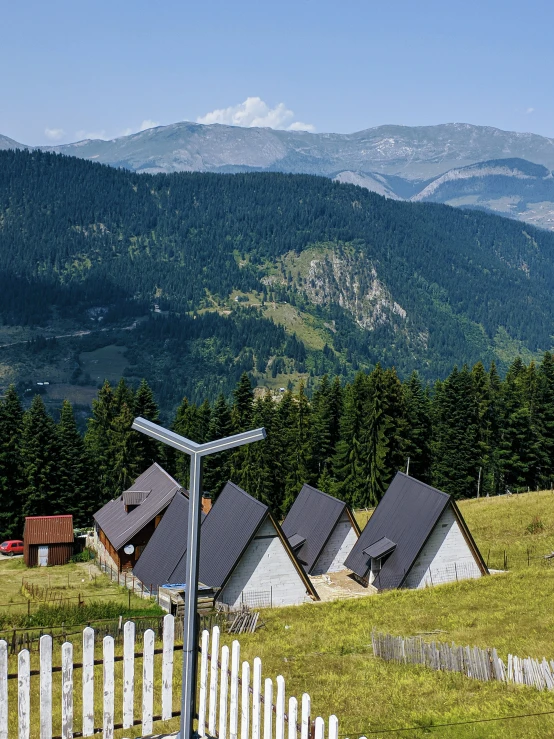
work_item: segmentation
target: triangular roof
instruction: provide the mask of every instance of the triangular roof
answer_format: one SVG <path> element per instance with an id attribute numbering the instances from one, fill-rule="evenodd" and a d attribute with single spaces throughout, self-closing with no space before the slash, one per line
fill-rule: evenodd
<path id="1" fill-rule="evenodd" d="M 227 482 L 209 513 L 204 519 L 201 527 L 199 573 L 199 581 L 212 588 L 223 588 L 258 530 L 266 520 L 270 518 L 286 550 L 310 593 L 317 599 L 317 593 L 295 556 L 279 525 L 272 517 L 268 507 L 248 494 L 232 482 Z M 157 586 L 169 583 L 186 583 L 186 561 L 188 504 L 173 502 L 135 566 L 134 572 L 144 584 Z M 164 548 L 163 541 L 170 542 Z M 168 571 L 174 562 L 173 570 Z"/>
<path id="2" fill-rule="evenodd" d="M 25 518 L 24 539 L 26 545 L 42 545 L 62 543 L 71 543 L 74 541 L 73 522 L 73 515 L 54 515 L 52 516 L 34 516 Z"/>
<path id="3" fill-rule="evenodd" d="M 357 534 L 361 534 L 359 528 L 346 503 L 335 498 L 307 484 L 304 484 L 282 525 L 283 532 L 293 547 L 304 538 L 304 543 L 295 550 L 296 556 L 308 573 L 312 570 L 331 535 L 334 528 L 346 510 Z"/>
<path id="4" fill-rule="evenodd" d="M 156 587 L 167 583 L 174 569 L 186 551 L 188 533 L 187 529 L 189 506 L 188 497 L 181 492 L 177 492 L 164 515 L 134 567 L 134 574 L 148 587 L 152 585 Z M 201 512 L 202 520 L 206 516 Z"/>
<path id="5" fill-rule="evenodd" d="M 117 499 L 110 501 L 94 514 L 94 519 L 114 548 L 118 550 L 167 507 L 175 495 L 181 488 L 178 482 L 158 464 L 154 463 L 134 481 L 128 490 L 123 492 Z M 126 502 L 131 499 L 138 506 L 127 512 Z"/>
<path id="6" fill-rule="evenodd" d="M 400 472 L 398 472 L 368 522 L 356 544 L 345 561 L 345 566 L 361 577 L 365 578 L 370 567 L 370 556 L 364 552 L 384 538 L 397 545 L 384 562 L 380 571 L 378 585 L 379 589 L 393 589 L 401 586 L 440 517 L 447 507 L 451 505 L 464 536 L 474 555 L 481 570 L 486 573 L 487 569 L 459 510 L 451 496 Z"/>

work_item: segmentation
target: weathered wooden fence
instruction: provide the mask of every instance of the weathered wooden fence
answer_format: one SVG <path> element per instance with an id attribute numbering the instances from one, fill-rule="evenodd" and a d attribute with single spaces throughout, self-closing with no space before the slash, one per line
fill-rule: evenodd
<path id="1" fill-rule="evenodd" d="M 173 710 L 174 684 L 175 619 L 168 614 L 163 621 L 163 648 L 155 650 L 155 631 L 147 630 L 143 636 L 143 652 L 135 654 L 135 625 L 132 621 L 125 624 L 122 656 L 114 654 L 114 637 L 104 636 L 101 659 L 95 659 L 94 629 L 87 627 L 82 633 L 83 663 L 75 664 L 73 660 L 73 645 L 65 642 L 61 647 L 61 666 L 53 666 L 53 645 L 51 635 L 44 635 L 40 642 L 40 667 L 32 671 L 29 650 L 19 652 L 17 673 L 8 673 L 8 643 L 0 639 L 0 739 L 30 739 L 31 731 L 42 739 L 71 739 L 76 732 L 85 737 L 100 734 L 106 739 L 113 739 L 114 730 L 141 725 L 141 736 L 151 735 L 155 721 L 166 721 L 180 714 Z M 274 680 L 266 678 L 262 686 L 262 666 L 259 658 L 255 658 L 252 671 L 249 662 L 240 662 L 240 643 L 234 640 L 231 648 L 219 644 L 219 626 L 214 626 L 211 636 L 206 629 L 202 634 L 199 676 L 198 734 L 203 737 L 212 736 L 221 739 L 238 739 L 240 717 L 240 739 L 285 739 L 285 725 L 288 739 L 312 739 L 324 739 L 325 723 L 322 718 L 311 719 L 310 696 L 304 693 L 299 707 L 296 698 L 290 697 L 285 711 L 285 682 L 282 676 L 276 678 L 276 703 L 273 703 Z M 154 714 L 154 656 L 162 653 L 161 676 L 161 713 Z M 135 715 L 135 657 L 142 657 L 142 708 L 140 718 Z M 75 687 L 74 673 L 81 669 L 82 715 L 79 728 L 75 719 L 74 702 Z M 17 725 L 9 720 L 8 682 L 17 679 Z M 123 661 L 122 705 L 115 706 L 115 676 L 114 663 Z M 61 716 L 53 713 L 53 673 L 61 673 Z M 101 705 L 95 705 L 94 694 L 95 668 L 98 664 L 103 668 Z M 331 715 L 328 724 L 328 739 L 338 739 L 338 719 Z M 53 715 L 61 726 L 61 736 L 53 738 Z M 33 715 L 35 699 L 31 705 L 31 694 L 37 695 L 38 715 Z M 31 691 L 32 677 L 39 677 L 39 688 Z"/>
<path id="2" fill-rule="evenodd" d="M 426 642 L 420 637 L 405 638 L 377 633 L 372 633 L 372 643 L 374 654 L 384 660 L 407 664 L 419 664 L 435 670 L 459 672 L 469 677 L 483 681 L 495 680 L 531 686 L 541 690 L 554 690 L 554 661 L 539 660 L 508 655 L 507 665 L 499 658 L 495 649 L 481 649 L 477 647 L 462 647 L 439 642 Z"/>

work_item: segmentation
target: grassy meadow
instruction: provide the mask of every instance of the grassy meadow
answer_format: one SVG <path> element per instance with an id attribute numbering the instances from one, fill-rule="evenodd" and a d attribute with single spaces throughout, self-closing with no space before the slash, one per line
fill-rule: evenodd
<path id="1" fill-rule="evenodd" d="M 554 566 L 537 555 L 554 549 L 554 494 L 547 492 L 461 502 L 462 511 L 485 557 L 488 551 L 508 549 L 510 571 L 473 581 L 445 585 L 418 591 L 393 591 L 365 598 L 263 611 L 264 626 L 254 634 L 240 635 L 242 658 L 262 657 L 263 677 L 285 676 L 288 694 L 311 693 L 313 715 L 338 715 L 340 736 L 345 737 L 445 737 L 506 739 L 523 737 L 537 739 L 554 736 L 554 694 L 520 686 L 478 682 L 457 674 L 434 672 L 423 667 L 393 665 L 374 658 L 371 647 L 372 629 L 405 636 L 421 635 L 425 639 L 496 648 L 505 661 L 508 653 L 554 660 L 554 611 L 550 606 L 554 583 Z M 12 568 L 20 580 L 22 572 L 19 562 L 0 562 L 0 579 Z M 101 716 L 101 666 L 96 668 L 97 726 Z M 116 663 L 116 709 L 121 706 L 121 663 Z M 160 710 L 159 656 L 156 657 L 155 714 Z M 16 717 L 16 680 L 10 681 L 10 716 Z M 136 665 L 137 679 L 135 701 L 140 716 L 141 658 Z M 78 717 L 80 709 L 80 671 L 76 671 L 75 704 Z M 154 727 L 156 732 L 178 729 L 177 719 Z M 60 675 L 54 674 L 55 706 L 61 701 Z M 116 738 L 140 736 L 140 728 L 116 732 Z M 38 680 L 33 678 L 33 706 L 38 706 Z M 486 721 L 482 720 L 551 712 L 547 715 Z M 181 653 L 175 653 L 176 676 L 181 672 Z M 174 710 L 179 709 L 179 689 L 174 690 Z M 65 568 L 51 568 L 51 577 L 57 569 L 63 582 Z M 69 580 L 79 586 L 78 568 Z M 538 518 L 544 527 L 531 526 L 532 534 L 527 527 Z M 80 659 L 80 646 L 75 643 L 75 662 Z M 233 637 L 223 634 L 222 641 L 230 645 Z M 55 657 L 59 665 L 60 647 L 55 646 Z M 527 562 L 527 548 L 536 553 Z M 80 729 L 80 720 L 75 721 L 75 730 Z M 106 588 L 116 587 L 106 581 Z"/>

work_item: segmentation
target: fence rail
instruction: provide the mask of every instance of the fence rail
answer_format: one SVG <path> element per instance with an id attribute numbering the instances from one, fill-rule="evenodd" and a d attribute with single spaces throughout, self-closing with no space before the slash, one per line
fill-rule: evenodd
<path id="1" fill-rule="evenodd" d="M 419 664 L 435 670 L 457 672 L 478 680 L 485 681 L 495 680 L 503 682 L 520 684 L 534 687 L 540 690 L 554 690 L 554 661 L 539 660 L 508 655 L 507 665 L 499 658 L 495 649 L 481 649 L 477 647 L 462 647 L 440 642 L 425 642 L 421 637 L 403 638 L 373 632 L 372 643 L 374 655 L 388 661 L 404 664 Z"/>
<path id="2" fill-rule="evenodd" d="M 89 626 L 82 631 L 82 663 L 73 663 L 73 644 L 66 642 L 61 646 L 61 667 L 53 666 L 53 643 L 50 635 L 43 635 L 40 640 L 40 670 L 30 670 L 30 652 L 25 649 L 18 653 L 18 673 L 8 674 L 8 643 L 0 639 L 0 739 L 29 739 L 32 729 L 40 728 L 40 739 L 70 739 L 77 732 L 84 737 L 100 734 L 106 739 L 113 739 L 114 730 L 141 725 L 141 736 L 151 735 L 155 721 L 166 721 L 180 714 L 173 710 L 174 676 L 175 622 L 172 614 L 163 618 L 163 645 L 155 650 L 155 633 L 150 628 L 143 633 L 143 652 L 136 652 L 136 631 L 134 622 L 129 621 L 124 625 L 123 656 L 115 656 L 113 636 L 103 637 L 101 659 L 95 659 L 95 632 Z M 273 702 L 273 679 L 266 678 L 262 685 L 262 666 L 260 658 L 254 658 L 253 670 L 248 662 L 240 660 L 240 643 L 234 640 L 231 648 L 219 644 L 219 626 L 214 626 L 211 633 L 204 629 L 201 641 L 199 675 L 198 733 L 200 737 L 218 737 L 222 739 L 237 739 L 240 718 L 240 739 L 284 739 L 286 724 L 288 739 L 305 739 L 324 739 L 325 723 L 319 716 L 312 723 L 310 696 L 304 693 L 300 705 L 295 697 L 290 697 L 285 713 L 285 681 L 281 675 L 276 678 L 276 703 Z M 162 654 L 160 713 L 154 713 L 154 654 Z M 135 657 L 142 657 L 142 709 L 140 717 L 135 715 Z M 82 702 L 82 719 L 78 730 L 74 707 L 74 670 L 81 670 Z M 8 680 L 17 679 L 17 727 L 9 723 Z M 53 714 L 53 674 L 60 672 L 62 695 L 60 715 Z M 123 687 L 121 705 L 115 706 L 115 662 L 123 662 Z M 95 665 L 103 665 L 102 706 L 94 704 Z M 39 709 L 36 715 L 31 704 L 31 678 L 39 676 Z M 338 719 L 332 715 L 328 722 L 328 739 L 338 739 Z M 53 717 L 61 719 L 62 735 L 53 738 Z"/>

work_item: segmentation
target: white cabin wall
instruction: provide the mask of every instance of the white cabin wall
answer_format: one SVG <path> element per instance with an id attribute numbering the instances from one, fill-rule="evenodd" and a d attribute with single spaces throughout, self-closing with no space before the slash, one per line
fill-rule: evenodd
<path id="1" fill-rule="evenodd" d="M 324 548 L 311 571 L 311 575 L 319 575 L 331 572 L 337 572 L 344 569 L 344 562 L 358 539 L 356 532 L 347 513 L 345 512 L 335 527 Z"/>
<path id="2" fill-rule="evenodd" d="M 242 601 L 241 596 L 244 591 L 244 602 L 252 605 L 265 604 L 263 599 L 267 599 L 268 606 L 270 597 L 272 606 L 283 606 L 300 604 L 312 600 L 306 591 L 306 586 L 283 544 L 272 521 L 268 518 L 249 545 L 217 600 L 232 607 L 239 606 Z M 261 602 L 252 598 L 255 592 L 262 597 Z"/>
<path id="3" fill-rule="evenodd" d="M 405 586 L 411 588 L 419 588 L 459 580 L 477 578 L 482 574 L 472 552 L 463 535 L 450 504 L 438 520 L 428 540 L 407 576 Z"/>

